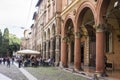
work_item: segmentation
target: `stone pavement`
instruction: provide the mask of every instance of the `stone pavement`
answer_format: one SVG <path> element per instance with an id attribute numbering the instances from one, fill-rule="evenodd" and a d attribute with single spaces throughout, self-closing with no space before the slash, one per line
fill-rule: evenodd
<path id="1" fill-rule="evenodd" d="M 67 69 L 64 68 L 62 69 L 58 67 L 42 67 L 44 66 L 36 67 L 26 67 L 18 68 L 18 65 L 17 64 L 13 65 L 10 66 L 10 68 L 5 65 L 1 64 L 0 65 L 0 80 L 96 80 L 92 78 L 94 77 L 91 77 L 87 75 L 85 74 L 87 73 L 81 72 L 77 72 L 71 71 Z M 103 78 L 102 76 L 101 78 L 98 79 L 101 80 L 114 80 L 114 79 L 106 77 Z"/>
<path id="2" fill-rule="evenodd" d="M 30 80 L 38 80 L 36 78 L 24 69 L 22 67 L 18 69 Z M 18 66 L 17 63 L 14 63 L 15 66 Z"/>
<path id="3" fill-rule="evenodd" d="M 4 75 L 0 73 L 0 80 L 13 80 Z"/>
<path id="4" fill-rule="evenodd" d="M 42 67 L 27 67 L 23 68 L 25 69 L 33 75 L 39 80 L 120 80 L 120 79 L 117 79 L 109 77 L 99 77 L 99 79 L 93 79 L 93 76 L 88 76 L 91 74 L 92 75 L 94 74 L 90 73 L 89 74 L 85 72 L 81 71 L 77 72 L 71 71 L 66 68 L 67 69 L 63 68 L 63 69 L 56 67 L 44 67 L 40 66 Z"/>
<path id="5" fill-rule="evenodd" d="M 59 68 L 51 67 L 26 67 L 18 68 L 18 65 L 17 64 L 13 65 L 10 66 L 10 68 L 3 64 L 0 64 L 0 75 L 1 73 L 0 77 L 3 79 L 0 79 L 1 80 L 88 80 L 88 79 L 81 77 L 77 75 L 73 75 L 72 73 L 67 72 L 63 70 L 57 69 Z M 4 75 L 4 79 L 2 78 Z M 33 77 L 34 76 L 36 77 Z"/>
<path id="6" fill-rule="evenodd" d="M 23 68 L 25 69 L 33 75 L 39 80 L 91 80 L 87 78 L 79 75 L 73 74 L 72 72 L 68 72 L 60 69 L 61 68 L 53 67 L 44 67 L 40 66 L 42 67 L 27 67 Z"/>
<path id="7" fill-rule="evenodd" d="M 0 80 L 7 80 L 9 76 L 9 79 L 14 80 L 28 80 L 26 76 L 17 68 L 19 67 L 15 67 L 17 66 L 11 64 L 11 66 L 9 67 L 5 66 L 7 65 L 1 64 L 0 65 L 0 73 L 3 75 L 0 75 L 1 78 L 2 77 L 6 79 L 2 79 L 0 78 Z M 7 77 L 6 78 L 6 76 L 7 76 Z"/>

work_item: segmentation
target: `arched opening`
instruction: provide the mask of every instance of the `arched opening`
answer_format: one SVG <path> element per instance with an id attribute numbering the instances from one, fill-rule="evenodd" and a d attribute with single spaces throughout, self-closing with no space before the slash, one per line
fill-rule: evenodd
<path id="1" fill-rule="evenodd" d="M 46 39 L 46 32 L 44 32 L 43 35 L 43 59 L 46 59 L 46 41 L 45 43 Z"/>
<path id="2" fill-rule="evenodd" d="M 53 57 L 54 63 L 56 59 L 54 58 L 57 58 L 55 54 L 55 48 L 56 42 L 55 44 L 56 40 L 55 36 L 55 32 L 56 28 L 55 30 L 55 24 L 52 25 L 51 34 L 51 43 L 50 41 L 51 49 L 51 57 L 52 59 Z"/>
<path id="3" fill-rule="evenodd" d="M 96 66 L 95 62 L 96 64 L 96 36 L 95 29 L 91 26 L 93 25 L 87 25 L 85 26 L 88 32 L 89 42 L 89 66 L 94 67 Z"/>
<path id="4" fill-rule="evenodd" d="M 67 50 L 66 54 L 67 52 L 67 58 L 66 56 L 68 65 L 69 68 L 73 68 L 74 62 L 74 28 L 73 24 L 72 19 L 68 19 L 66 22 L 65 27 L 65 37 L 67 44 Z"/>
<path id="5" fill-rule="evenodd" d="M 109 65 L 109 62 L 112 66 L 111 69 L 113 69 L 113 66 L 115 71 L 118 70 L 120 70 L 120 57 L 119 59 L 120 54 L 117 52 L 120 52 L 120 48 L 119 50 L 120 44 L 120 0 L 109 0 L 109 4 L 106 0 L 102 2 L 102 7 L 101 5 L 100 12 L 101 12 L 100 14 L 101 22 L 102 20 L 104 25 L 105 24 L 106 31 L 105 32 L 105 54 L 107 57 L 107 61 Z M 119 76 L 114 76 L 112 77 L 116 77 L 120 78 Z M 109 66 L 110 65 L 106 66 L 109 67 Z"/>
<path id="6" fill-rule="evenodd" d="M 51 36 L 54 37 L 55 35 L 55 24 L 53 24 L 52 27 L 51 34 L 52 32 Z"/>
<path id="7" fill-rule="evenodd" d="M 96 61 L 95 63 L 96 59 L 95 61 L 96 58 L 96 35 L 94 27 L 95 21 L 94 22 L 94 17 L 93 13 L 91 9 L 87 7 L 85 7 L 81 12 L 79 15 L 77 23 L 79 28 L 81 37 L 80 44 L 80 48 L 81 52 L 80 50 L 81 54 L 80 52 L 81 56 L 81 64 L 83 65 L 87 65 L 92 67 L 96 67 L 95 66 Z"/>
<path id="8" fill-rule="evenodd" d="M 48 41 L 50 38 L 50 29 L 48 29 L 47 34 Z"/>
<path id="9" fill-rule="evenodd" d="M 48 60 L 50 57 L 50 30 L 49 27 L 47 31 L 47 35 L 46 48 L 46 56 Z"/>

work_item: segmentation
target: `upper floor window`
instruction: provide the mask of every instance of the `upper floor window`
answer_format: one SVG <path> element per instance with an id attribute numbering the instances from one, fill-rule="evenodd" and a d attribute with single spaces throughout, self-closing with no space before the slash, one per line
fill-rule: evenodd
<path id="1" fill-rule="evenodd" d="M 50 7 L 52 6 L 48 6 L 48 20 L 49 20 L 51 15 L 50 12 Z"/>
<path id="2" fill-rule="evenodd" d="M 55 0 L 53 0 L 53 15 L 55 15 Z"/>

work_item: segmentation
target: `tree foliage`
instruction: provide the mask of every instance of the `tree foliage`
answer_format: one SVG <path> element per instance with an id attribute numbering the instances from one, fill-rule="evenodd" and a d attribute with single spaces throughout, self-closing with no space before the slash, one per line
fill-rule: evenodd
<path id="1" fill-rule="evenodd" d="M 13 51 L 16 51 L 20 49 L 20 44 L 21 40 L 20 39 L 16 37 L 16 35 L 9 34 L 9 32 L 8 28 L 5 28 L 4 31 L 3 36 L 1 30 L 0 31 L 0 56 L 5 56 L 9 53 L 10 56 L 12 56 Z"/>
<path id="2" fill-rule="evenodd" d="M 2 33 L 0 28 L 0 55 L 2 52 Z"/>
<path id="3" fill-rule="evenodd" d="M 21 40 L 14 35 L 10 34 L 9 37 L 9 51 L 11 54 L 12 56 L 13 51 L 16 51 L 20 49 L 20 44 Z"/>
<path id="4" fill-rule="evenodd" d="M 0 28 L 0 46 L 2 46 L 2 33 Z"/>
<path id="5" fill-rule="evenodd" d="M 9 42 L 9 32 L 8 28 L 5 28 L 4 31 L 2 41 L 2 46 L 3 50 L 2 48 L 3 51 L 2 51 L 5 56 L 8 52 Z"/>

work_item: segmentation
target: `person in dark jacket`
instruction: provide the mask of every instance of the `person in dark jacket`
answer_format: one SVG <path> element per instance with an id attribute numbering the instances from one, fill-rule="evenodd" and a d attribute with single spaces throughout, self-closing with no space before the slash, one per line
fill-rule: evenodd
<path id="1" fill-rule="evenodd" d="M 18 67 L 21 68 L 22 63 L 22 59 L 19 59 L 18 62 Z"/>

